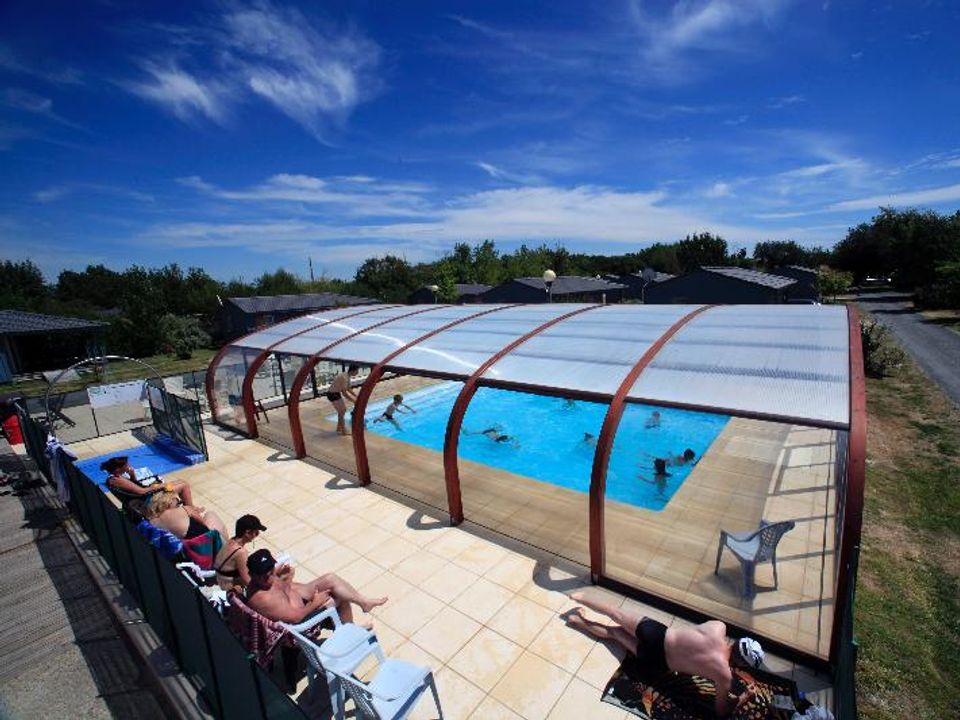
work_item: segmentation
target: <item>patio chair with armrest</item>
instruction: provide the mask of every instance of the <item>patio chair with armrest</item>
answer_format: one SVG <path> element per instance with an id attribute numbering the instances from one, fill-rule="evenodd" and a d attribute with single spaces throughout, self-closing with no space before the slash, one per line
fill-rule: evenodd
<path id="1" fill-rule="evenodd" d="M 317 676 L 322 672 L 325 676 L 330 696 L 331 706 L 339 720 L 344 719 L 344 687 L 335 673 L 350 674 L 370 655 L 375 655 L 382 664 L 385 660 L 383 652 L 373 632 L 353 623 L 341 623 L 335 608 L 331 607 L 322 614 L 331 618 L 334 623 L 334 634 L 318 644 L 314 639 L 303 634 L 303 624 L 297 625 L 281 623 L 288 631 L 306 657 L 308 664 L 308 680 L 311 688 L 315 685 Z"/>
<path id="2" fill-rule="evenodd" d="M 756 565 L 768 561 L 772 563 L 774 580 L 774 590 L 778 589 L 778 579 L 776 561 L 777 546 L 784 534 L 795 527 L 795 521 L 783 521 L 771 523 L 762 520 L 758 530 L 739 533 L 731 533 L 721 529 L 714 574 L 718 574 L 721 555 L 725 547 L 731 551 L 740 563 L 744 578 L 744 597 L 753 597 L 756 593 L 754 578 Z"/>
<path id="3" fill-rule="evenodd" d="M 338 677 L 348 696 L 355 702 L 357 720 L 403 720 L 408 717 L 419 699 L 428 687 L 431 690 L 437 710 L 439 720 L 443 720 L 443 714 L 438 693 L 432 671 L 429 667 L 420 666 L 401 660 L 387 659 L 381 661 L 373 678 L 368 682 L 364 682 L 349 674 L 332 670 L 333 674 Z"/>

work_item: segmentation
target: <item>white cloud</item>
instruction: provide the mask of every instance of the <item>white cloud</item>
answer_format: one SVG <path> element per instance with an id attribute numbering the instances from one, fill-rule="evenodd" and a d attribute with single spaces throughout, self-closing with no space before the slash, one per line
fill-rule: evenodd
<path id="1" fill-rule="evenodd" d="M 178 54 L 159 61 L 156 57 L 140 63 L 148 77 L 145 81 L 123 84 L 133 92 L 168 108 L 183 121 L 198 116 L 223 124 L 232 105 L 255 98 L 266 101 L 326 143 L 334 129 L 341 127 L 355 107 L 379 91 L 379 79 L 375 76 L 381 54 L 378 45 L 351 29 L 336 29 L 312 22 L 297 9 L 277 7 L 264 0 L 245 5 L 229 5 L 213 26 L 200 28 L 163 28 L 169 43 Z"/>
<path id="2" fill-rule="evenodd" d="M 479 161 L 474 164 L 484 171 L 491 177 L 497 180 L 502 180 L 513 183 L 527 185 L 529 184 L 542 183 L 542 177 L 536 175 L 511 172 L 487 162 Z"/>
<path id="3" fill-rule="evenodd" d="M 17 58 L 12 49 L 0 42 L 0 69 L 15 73 L 27 75 L 38 78 L 52 84 L 61 85 L 82 85 L 82 75 L 77 69 L 67 67 L 53 68 L 49 62 L 45 62 L 40 66 L 33 67 L 26 64 Z"/>
<path id="4" fill-rule="evenodd" d="M 892 206 L 897 207 L 931 205 L 960 201 L 960 183 L 949 186 L 913 191 L 886 194 L 834 203 L 828 209 L 837 211 L 875 209 L 882 206 Z"/>
<path id="5" fill-rule="evenodd" d="M 709 198 L 718 198 L 729 197 L 733 195 L 732 187 L 729 183 L 721 182 L 716 182 L 705 192 L 705 196 Z"/>
<path id="6" fill-rule="evenodd" d="M 730 119 L 724 121 L 724 124 L 732 126 L 740 125 L 746 123 L 749 119 L 749 115 L 742 114 L 737 117 Z"/>
<path id="7" fill-rule="evenodd" d="M 775 100 L 769 104 L 769 109 L 780 109 L 806 102 L 805 96 L 800 95 L 790 95 Z"/>
<path id="8" fill-rule="evenodd" d="M 41 203 L 50 203 L 70 195 L 80 193 L 88 193 L 127 198 L 141 202 L 153 203 L 155 199 L 152 195 L 132 189 L 97 183 L 69 183 L 50 187 L 34 193 L 32 198 Z"/>

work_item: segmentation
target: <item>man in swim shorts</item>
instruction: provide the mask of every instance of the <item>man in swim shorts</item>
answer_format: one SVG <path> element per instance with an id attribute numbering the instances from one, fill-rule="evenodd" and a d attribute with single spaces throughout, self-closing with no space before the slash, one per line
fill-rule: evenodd
<path id="1" fill-rule="evenodd" d="M 351 381 L 358 373 L 358 365 L 351 364 L 346 371 L 339 373 L 330 384 L 325 396 L 334 406 L 337 412 L 337 432 L 341 435 L 349 435 L 345 425 L 346 407 L 345 397 L 352 402 L 356 402 L 356 396 L 351 387 Z"/>
<path id="2" fill-rule="evenodd" d="M 732 694 L 734 667 L 758 669 L 763 661 L 764 653 L 759 643 L 749 637 L 736 640 L 727 638 L 725 624 L 719 621 L 710 621 L 691 627 L 667 627 L 658 621 L 604 602 L 592 600 L 584 591 L 571 594 L 571 599 L 614 620 L 615 626 L 587 619 L 582 607 L 573 608 L 565 617 L 569 625 L 598 639 L 616 641 L 654 673 L 660 674 L 672 671 L 707 678 L 716 684 L 715 711 L 718 717 L 727 717 L 754 694 L 754 689 L 749 687 L 739 695 Z"/>

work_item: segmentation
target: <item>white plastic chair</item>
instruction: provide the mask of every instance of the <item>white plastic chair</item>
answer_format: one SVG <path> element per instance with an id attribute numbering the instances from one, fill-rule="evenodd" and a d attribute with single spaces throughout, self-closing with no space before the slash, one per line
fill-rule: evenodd
<path id="1" fill-rule="evenodd" d="M 760 528 L 752 532 L 736 533 L 721 530 L 716 559 L 715 574 L 719 573 L 719 566 L 723 549 L 727 547 L 741 564 L 744 581 L 743 596 L 749 598 L 755 597 L 756 589 L 754 581 L 756 565 L 762 562 L 772 562 L 774 581 L 774 591 L 778 588 L 776 557 L 777 546 L 784 534 L 795 528 L 795 521 L 783 521 L 772 523 L 761 520 Z"/>
<path id="2" fill-rule="evenodd" d="M 216 570 L 203 570 L 195 562 L 181 562 L 176 564 L 176 567 L 185 578 L 198 588 L 209 584 L 207 581 L 215 579 L 216 575 Z"/>
<path id="3" fill-rule="evenodd" d="M 385 658 L 376 637 L 371 631 L 351 623 L 342 623 L 335 607 L 331 607 L 298 625 L 280 623 L 292 636 L 308 661 L 308 678 L 311 689 L 319 673 L 324 673 L 330 693 L 330 702 L 338 720 L 344 720 L 344 692 L 338 674 L 349 675 L 368 657 L 373 653 L 381 663 Z M 306 630 L 316 625 L 319 619 L 332 619 L 334 626 L 334 633 L 319 644 L 304 634 Z"/>
<path id="4" fill-rule="evenodd" d="M 346 673 L 333 671 L 356 706 L 357 717 L 366 720 L 402 720 L 408 717 L 422 694 L 429 688 L 432 692 L 439 719 L 443 720 L 443 714 L 437 689 L 431 669 L 401 660 L 381 659 L 375 675 L 369 682 L 364 682 Z M 382 658 L 382 653 L 378 653 L 378 658 Z"/>

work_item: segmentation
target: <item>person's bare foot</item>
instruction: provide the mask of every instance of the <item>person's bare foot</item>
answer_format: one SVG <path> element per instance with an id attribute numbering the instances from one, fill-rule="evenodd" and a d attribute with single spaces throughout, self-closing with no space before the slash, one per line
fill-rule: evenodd
<path id="1" fill-rule="evenodd" d="M 584 614 L 584 608 L 579 606 L 559 615 L 563 618 L 567 625 L 584 633 L 600 639 L 607 639 L 609 636 L 609 629 L 605 624 L 587 619 Z"/>
<path id="2" fill-rule="evenodd" d="M 585 595 L 583 591 L 575 591 L 568 596 L 575 602 L 579 603 L 583 603 L 585 599 Z"/>
<path id="3" fill-rule="evenodd" d="M 363 611 L 363 612 L 368 613 L 374 608 L 382 605 L 386 603 L 388 599 L 387 597 L 382 597 L 380 598 L 370 599 L 365 602 L 358 603 Z"/>

